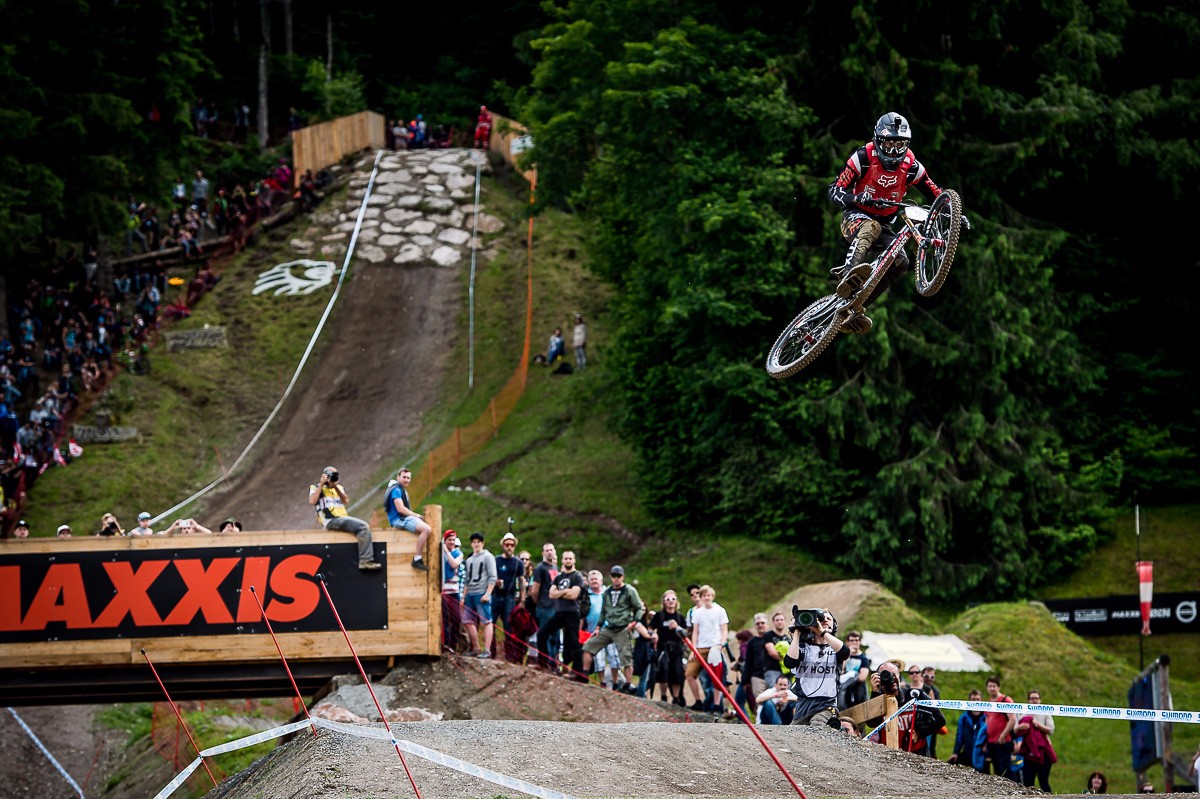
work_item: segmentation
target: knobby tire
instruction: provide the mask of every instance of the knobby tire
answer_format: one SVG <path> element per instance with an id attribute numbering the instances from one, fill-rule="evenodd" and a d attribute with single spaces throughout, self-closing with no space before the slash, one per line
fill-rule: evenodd
<path id="1" fill-rule="evenodd" d="M 766 367 L 769 374 L 779 380 L 793 376 L 811 364 L 836 338 L 840 331 L 841 312 L 848 302 L 835 295 L 829 295 L 814 302 L 793 319 L 776 341 L 768 354 Z"/>
<path id="2" fill-rule="evenodd" d="M 944 284 L 955 256 L 960 235 L 961 215 L 961 199 L 955 190 L 945 189 L 931 206 L 929 216 L 922 233 L 927 236 L 944 238 L 945 244 L 939 259 L 933 246 L 919 250 L 914 265 L 916 289 L 921 296 L 930 297 L 936 294 Z"/>

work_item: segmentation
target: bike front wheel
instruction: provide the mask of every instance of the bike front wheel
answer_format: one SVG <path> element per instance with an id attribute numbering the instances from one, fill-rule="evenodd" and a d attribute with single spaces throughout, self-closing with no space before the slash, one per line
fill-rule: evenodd
<path id="1" fill-rule="evenodd" d="M 954 190 L 947 189 L 942 192 L 931 206 L 928 217 L 922 226 L 922 241 L 919 247 L 915 268 L 916 289 L 921 296 L 930 297 L 937 293 L 944 284 L 955 256 L 959 240 L 961 220 L 961 199 Z"/>
<path id="2" fill-rule="evenodd" d="M 811 304 L 788 325 L 771 348 L 767 358 L 766 368 L 770 375 L 778 379 L 784 379 L 794 375 L 812 363 L 833 341 L 840 331 L 840 316 L 846 302 L 836 295 L 828 295 Z"/>

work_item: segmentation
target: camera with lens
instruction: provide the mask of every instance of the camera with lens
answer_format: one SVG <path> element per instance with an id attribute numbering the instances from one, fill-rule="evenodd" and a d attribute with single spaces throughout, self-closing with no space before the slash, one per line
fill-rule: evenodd
<path id="1" fill-rule="evenodd" d="M 120 534 L 120 527 L 116 521 L 109 521 L 104 527 L 101 533 L 106 536 L 114 536 Z"/>
<path id="2" fill-rule="evenodd" d="M 339 478 L 339 473 L 336 471 L 332 471 L 326 473 L 328 483 L 332 484 L 337 482 Z"/>
<path id="3" fill-rule="evenodd" d="M 894 692 L 897 682 L 896 676 L 889 671 L 881 669 L 878 673 L 881 693 L 889 694 Z"/>

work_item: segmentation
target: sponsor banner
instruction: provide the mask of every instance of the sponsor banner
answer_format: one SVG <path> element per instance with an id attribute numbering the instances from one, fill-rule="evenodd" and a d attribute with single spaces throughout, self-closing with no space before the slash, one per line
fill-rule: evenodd
<path id="1" fill-rule="evenodd" d="M 1085 635 L 1140 634 L 1142 628 L 1140 598 L 1136 592 L 1125 595 L 1077 599 L 1043 600 L 1045 605 L 1057 619 L 1075 633 Z M 1155 633 L 1186 632 L 1200 631 L 1198 612 L 1200 605 L 1200 592 L 1155 593 L 1150 610 L 1150 622 Z"/>
<path id="2" fill-rule="evenodd" d="M 1200 712 L 1192 711 L 1102 707 L 1017 703 L 999 703 L 987 701 L 957 700 L 922 700 L 916 700 L 917 705 L 942 708 L 947 710 L 1000 712 L 1021 715 L 1044 715 L 1136 721 L 1166 722 L 1200 724 Z"/>
<path id="3" fill-rule="evenodd" d="M 323 601 L 316 574 L 323 574 L 347 629 L 378 630 L 387 629 L 386 570 L 368 573 L 357 570 L 357 545 L 350 537 L 346 544 L 316 544 L 89 550 L 23 554 L 10 549 L 0 555 L 0 643 L 9 643 L 212 635 L 267 634 L 267 629 L 250 587 L 254 587 L 276 632 L 335 632 L 339 629 L 327 603 Z M 385 561 L 386 543 L 375 543 L 376 560 Z"/>

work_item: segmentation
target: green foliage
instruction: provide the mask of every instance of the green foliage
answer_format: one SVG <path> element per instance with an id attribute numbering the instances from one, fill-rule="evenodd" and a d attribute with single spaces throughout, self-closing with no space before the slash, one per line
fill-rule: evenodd
<path id="1" fill-rule="evenodd" d="M 127 703 L 111 705 L 99 713 L 97 717 L 101 724 L 111 729 L 125 731 L 128 735 L 127 746 L 149 735 L 151 731 L 153 707 L 148 703 Z"/>
<path id="2" fill-rule="evenodd" d="M 6 187 L 0 198 L 0 260 L 9 263 L 19 254 L 30 252 L 42 236 L 77 241 L 90 234 L 120 231 L 124 222 L 120 201 L 126 193 L 157 183 L 163 165 L 173 163 L 181 152 L 192 83 L 206 67 L 194 18 L 200 4 L 187 0 L 177 3 L 90 3 L 85 0 L 49 0 L 43 3 L 0 3 L 5 22 L 0 45 L 0 182 Z M 162 114 L 162 122 L 147 121 L 152 107 Z"/>
<path id="3" fill-rule="evenodd" d="M 310 101 L 314 121 L 332 119 L 362 111 L 366 106 L 365 88 L 362 76 L 354 71 L 335 72 L 328 80 L 325 65 L 320 61 L 313 59 L 305 63 L 303 89 Z"/>
<path id="4" fill-rule="evenodd" d="M 1099 540 L 1095 530 L 1130 473 L 1146 489 L 1180 491 L 1195 484 L 1197 417 L 1181 413 L 1171 382 L 1194 386 L 1196 371 L 1181 348 L 1150 339 L 1155 327 L 1134 321 L 1149 296 L 1133 279 L 1130 231 L 1089 203 L 1063 199 L 1105 196 L 1114 169 L 1137 184 L 1152 155 L 1179 152 L 1170 167 L 1195 176 L 1195 153 L 1178 151 L 1177 136 L 1191 137 L 1195 87 L 1181 61 L 1197 26 L 1167 33 L 1167 83 L 1140 84 L 1121 60 L 1151 58 L 1144 42 L 1177 19 L 1119 2 L 1097 15 L 1084 3 L 988 6 L 948 15 L 940 5 L 806 4 L 776 14 L 635 0 L 564 4 L 529 45 L 536 59 L 531 85 L 521 96 L 521 117 L 533 130 L 541 203 L 569 201 L 591 220 L 591 267 L 617 287 L 614 385 L 622 401 L 619 430 L 635 449 L 647 509 L 669 524 L 732 531 L 749 527 L 790 542 L 803 542 L 913 595 L 959 599 L 1019 596 L 1073 567 Z M 914 147 L 939 184 L 960 188 L 976 226 L 962 241 L 950 283 L 932 300 L 917 299 L 905 280 L 876 304 L 874 334 L 844 340 L 798 381 L 773 384 L 760 369 L 765 349 L 804 298 L 828 291 L 826 269 L 843 251 L 824 188 L 880 112 L 903 109 L 917 125 Z"/>

